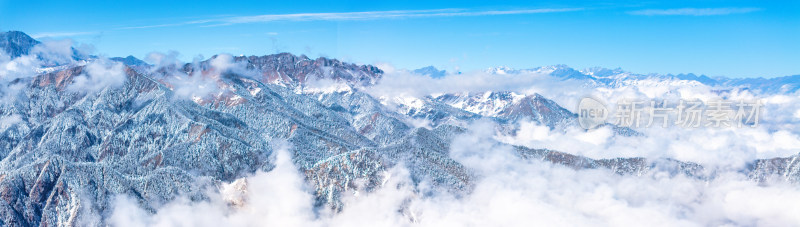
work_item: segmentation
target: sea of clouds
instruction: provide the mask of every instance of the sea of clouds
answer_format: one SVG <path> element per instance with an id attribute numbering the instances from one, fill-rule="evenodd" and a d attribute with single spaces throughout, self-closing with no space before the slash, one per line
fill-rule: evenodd
<path id="1" fill-rule="evenodd" d="M 759 184 L 734 171 L 724 172 L 708 181 L 658 171 L 639 176 L 618 175 L 603 169 L 577 170 L 536 160 L 523 160 L 514 155 L 510 146 L 496 143 L 492 122 L 481 121 L 470 126 L 469 132 L 456 138 L 450 154 L 453 158 L 479 174 L 474 191 L 464 196 L 457 196 L 428 187 L 424 183 L 415 187 L 404 169 L 397 167 L 387 172 L 381 188 L 369 193 L 350 191 L 344 198 L 345 208 L 339 213 L 313 207 L 313 194 L 291 161 L 286 147 L 276 148 L 276 169 L 270 172 L 260 172 L 246 178 L 246 190 L 221 190 L 208 192 L 210 200 L 198 201 L 179 199 L 162 206 L 154 213 L 142 210 L 134 200 L 123 196 L 118 197 L 110 222 L 118 226 L 248 226 L 275 223 L 285 226 L 413 226 L 523 226 L 538 225 L 581 226 L 704 226 L 713 225 L 750 226 L 754 225 L 783 226 L 800 224 L 800 191 L 794 183 L 772 182 L 768 185 Z M 243 203 L 233 206 L 231 198 L 239 198 Z"/>
<path id="2" fill-rule="evenodd" d="M 118 197 L 111 222 L 121 226 L 133 225 L 246 226 L 273 223 L 290 226 L 410 226 L 529 226 L 534 225 L 591 226 L 790 226 L 800 224 L 800 189 L 796 184 L 781 181 L 755 182 L 739 170 L 756 159 L 791 156 L 800 152 L 800 99 L 798 94 L 755 93 L 746 89 L 713 87 L 696 82 L 676 81 L 640 81 L 633 85 L 617 87 L 587 85 L 586 81 L 568 80 L 535 73 L 501 75 L 479 72 L 447 76 L 437 79 L 402 71 L 389 70 L 377 86 L 364 89 L 371 94 L 389 100 L 398 97 L 422 98 L 426 96 L 447 93 L 493 91 L 512 91 L 522 94 L 540 93 L 574 112 L 580 98 L 590 96 L 612 104 L 622 99 L 720 100 L 763 100 L 760 124 L 756 127 L 699 128 L 667 127 L 635 128 L 643 135 L 634 137 L 615 135 L 609 126 L 587 131 L 577 127 L 555 130 L 534 122 L 522 122 L 516 135 L 501 134 L 494 122 L 482 120 L 468 125 L 468 132 L 455 138 L 450 153 L 451 157 L 478 173 L 475 189 L 467 195 L 455 195 L 440 191 L 423 183 L 414 186 L 402 164 L 386 172 L 382 187 L 370 193 L 351 191 L 344 196 L 344 209 L 336 214 L 325 208 L 313 207 L 313 193 L 290 160 L 286 143 L 276 148 L 276 169 L 270 172 L 260 172 L 207 193 L 211 199 L 204 201 L 177 200 L 161 207 L 154 213 L 144 211 L 130 198 Z M 604 169 L 578 170 L 536 160 L 524 160 L 513 154 L 511 144 L 539 148 L 545 148 L 593 158 L 644 157 L 651 159 L 667 158 L 698 163 L 716 171 L 712 179 L 699 179 L 655 170 L 641 176 L 619 175 Z M 247 182 L 245 189 L 230 190 L 243 181 Z"/>
<path id="3" fill-rule="evenodd" d="M 708 102 L 719 100 L 761 102 L 758 125 L 738 127 L 734 120 L 732 127 L 683 127 L 672 125 L 663 127 L 658 123 L 646 128 L 647 115 L 643 115 L 642 126 L 632 128 L 645 136 L 628 137 L 616 135 L 609 126 L 587 131 L 577 126 L 563 130 L 554 130 L 534 122 L 522 122 L 516 135 L 495 135 L 496 139 L 502 142 L 536 148 L 546 148 L 594 158 L 636 157 L 659 158 L 670 158 L 713 166 L 740 167 L 756 159 L 791 156 L 800 153 L 800 93 L 768 93 L 733 87 L 714 87 L 694 81 L 651 79 L 635 81 L 632 85 L 615 87 L 593 84 L 586 80 L 565 79 L 541 73 L 495 74 L 480 72 L 450 75 L 436 79 L 407 72 L 394 70 L 389 72 L 378 85 L 367 91 L 373 95 L 391 100 L 395 97 L 411 97 L 422 98 L 435 94 L 494 91 L 509 91 L 529 95 L 537 93 L 555 101 L 563 107 L 575 113 L 580 100 L 585 97 L 591 97 L 606 103 L 613 116 L 615 112 L 614 106 L 624 100 L 639 100 L 648 103 L 652 100 L 667 100 L 675 105 L 680 100 Z M 670 123 L 676 122 L 673 117 Z"/>
<path id="4" fill-rule="evenodd" d="M 759 92 L 745 89 L 708 86 L 697 82 L 653 80 L 643 80 L 631 85 L 615 87 L 593 85 L 581 80 L 566 80 L 539 73 L 495 74 L 480 72 L 448 75 L 437 79 L 385 67 L 386 73 L 378 85 L 365 89 L 370 94 L 381 98 L 412 97 L 418 98 L 445 93 L 495 91 L 511 91 L 523 94 L 539 93 L 574 112 L 580 99 L 590 96 L 611 104 L 623 99 L 658 100 L 762 100 L 764 105 L 758 127 L 698 128 L 668 127 L 635 128 L 642 136 L 629 137 L 616 135 L 608 126 L 586 131 L 577 127 L 555 130 L 534 122 L 521 122 L 515 135 L 500 133 L 492 121 L 478 121 L 468 125 L 468 132 L 455 138 L 449 155 L 480 175 L 473 191 L 466 195 L 453 195 L 424 184 L 413 185 L 405 169 L 398 166 L 385 173 L 382 187 L 372 192 L 347 191 L 341 213 L 313 206 L 313 193 L 291 161 L 288 142 L 275 141 L 275 169 L 269 172 L 259 172 L 235 182 L 229 182 L 206 193 L 209 199 L 197 202 L 184 197 L 159 206 L 155 211 L 144 210 L 134 199 L 119 195 L 107 221 L 116 226 L 247 226 L 277 223 L 282 226 L 351 226 L 356 225 L 401 226 L 528 226 L 532 225 L 669 226 L 697 226 L 716 225 L 739 226 L 788 226 L 800 224 L 800 189 L 797 184 L 779 181 L 755 182 L 739 171 L 755 159 L 792 156 L 800 152 L 800 94 Z M 83 64 L 87 69 L 67 88 L 87 93 L 124 84 L 125 74 L 122 64 L 102 58 L 88 62 L 73 62 L 71 41 L 44 42 L 33 50 L 33 54 L 12 59 L 0 53 L 0 101 L 10 102 L 23 87 L 11 81 L 40 74 L 55 64 Z M 619 175 L 605 169 L 577 170 L 537 160 L 523 160 L 514 154 L 510 145 L 545 148 L 592 158 L 643 157 L 651 159 L 667 158 L 696 163 L 718 170 L 714 178 L 705 180 L 655 171 L 639 176 Z M 219 55 L 210 61 L 211 71 L 196 70 L 190 75 L 180 70 L 184 63 L 177 60 L 177 53 L 153 53 L 146 59 L 158 69 L 168 70 L 163 79 L 172 85 L 177 97 L 188 98 L 207 95 L 220 91 L 216 81 L 223 73 L 245 69 L 228 55 Z M 5 129 L 21 120 L 18 115 L 0 116 L 0 129 Z M 190 67 L 200 68 L 199 57 Z"/>

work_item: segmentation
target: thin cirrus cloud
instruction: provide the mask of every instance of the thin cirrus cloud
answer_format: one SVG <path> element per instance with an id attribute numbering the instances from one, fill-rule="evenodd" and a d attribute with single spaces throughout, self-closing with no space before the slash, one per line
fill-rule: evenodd
<path id="1" fill-rule="evenodd" d="M 212 19 L 198 20 L 175 23 L 125 27 L 119 29 L 136 29 L 166 27 L 189 25 L 214 26 L 223 26 L 239 24 L 258 23 L 263 23 L 279 21 L 335 21 L 358 20 L 400 19 L 413 18 L 436 17 L 458 17 L 481 16 L 504 15 L 516 15 L 550 13 L 567 12 L 584 10 L 581 8 L 544 8 L 540 9 L 504 10 L 496 10 L 478 11 L 463 9 L 442 9 L 420 10 L 403 10 L 381 11 L 348 12 L 334 13 L 307 13 L 285 14 L 271 14 L 248 16 L 237 16 Z"/>
<path id="2" fill-rule="evenodd" d="M 658 16 L 711 16 L 720 15 L 741 14 L 755 12 L 763 9 L 757 8 L 680 8 L 678 9 L 649 9 L 630 11 L 627 13 L 633 15 Z"/>
<path id="3" fill-rule="evenodd" d="M 31 37 L 36 39 L 45 38 L 67 37 L 86 35 L 93 35 L 99 33 L 97 32 L 46 32 L 44 33 L 40 33 L 32 34 Z"/>

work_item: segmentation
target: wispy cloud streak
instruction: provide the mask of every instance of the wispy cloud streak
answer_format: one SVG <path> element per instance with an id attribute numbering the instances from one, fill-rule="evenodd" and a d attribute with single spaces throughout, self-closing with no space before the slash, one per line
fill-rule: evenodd
<path id="1" fill-rule="evenodd" d="M 69 37 L 76 36 L 87 35 L 91 35 L 98 34 L 98 32 L 47 32 L 43 33 L 40 33 L 32 34 L 31 37 L 36 39 L 43 38 Z"/>
<path id="2" fill-rule="evenodd" d="M 167 27 L 190 25 L 215 26 L 223 26 L 239 24 L 258 23 L 264 23 L 280 21 L 336 21 L 359 20 L 401 19 L 412 18 L 437 17 L 458 17 L 481 16 L 504 15 L 516 15 L 579 11 L 583 8 L 545 8 L 543 9 L 503 10 L 475 11 L 463 9 L 443 9 L 421 10 L 404 10 L 382 11 L 349 12 L 333 13 L 307 13 L 285 14 L 271 14 L 248 16 L 237 16 L 212 19 L 189 21 L 177 23 L 155 25 L 135 26 L 120 28 L 123 29 L 135 29 Z"/>
<path id="3" fill-rule="evenodd" d="M 709 16 L 720 15 L 741 14 L 755 12 L 763 9 L 757 8 L 680 8 L 678 9 L 649 9 L 630 11 L 627 13 L 633 15 L 658 16 Z"/>

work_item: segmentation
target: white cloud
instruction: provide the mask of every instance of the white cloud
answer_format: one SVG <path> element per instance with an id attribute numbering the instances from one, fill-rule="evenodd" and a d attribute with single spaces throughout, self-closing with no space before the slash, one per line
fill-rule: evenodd
<path id="1" fill-rule="evenodd" d="M 708 16 L 719 15 L 740 14 L 749 13 L 759 11 L 763 9 L 757 8 L 681 8 L 677 9 L 648 9 L 632 11 L 627 13 L 634 15 L 657 16 L 670 16 L 674 15 L 687 16 Z"/>
<path id="2" fill-rule="evenodd" d="M 68 86 L 66 89 L 77 92 L 96 92 L 106 88 L 115 88 L 123 85 L 127 78 L 125 67 L 122 63 L 112 61 L 105 59 L 99 59 L 90 63 L 85 66 L 85 73 L 75 77 L 73 83 Z"/>
<path id="3" fill-rule="evenodd" d="M 149 71 L 158 77 L 162 77 L 164 81 L 173 91 L 176 98 L 192 99 L 197 102 L 210 98 L 209 95 L 219 95 L 231 88 L 223 80 L 223 75 L 227 73 L 232 73 L 238 76 L 252 78 L 257 76 L 256 72 L 247 68 L 246 62 L 241 61 L 237 62 L 231 54 L 220 54 L 215 56 L 208 60 L 208 68 L 201 67 L 202 57 L 198 57 L 189 65 L 193 68 L 190 75 L 183 71 L 184 63 L 177 59 L 178 53 L 174 51 L 166 54 L 155 52 L 148 54 L 146 60 L 155 66 Z"/>
<path id="4" fill-rule="evenodd" d="M 178 98 L 186 98 L 201 99 L 205 97 L 210 94 L 215 93 L 219 90 L 219 86 L 217 84 L 214 79 L 207 78 L 199 73 L 189 76 L 176 76 L 170 77 L 167 81 L 172 87 L 173 91 Z"/>
<path id="5" fill-rule="evenodd" d="M 72 55 L 72 46 L 73 42 L 68 39 L 63 40 L 51 40 L 45 41 L 33 47 L 29 55 L 23 55 L 12 59 L 7 53 L 0 51 L 0 79 L 8 81 L 18 78 L 32 77 L 41 72 L 46 71 L 44 68 L 55 65 L 61 64 L 65 64 L 73 62 Z"/>
<path id="6" fill-rule="evenodd" d="M 11 59 L 6 55 L 3 60 L 3 56 L 0 56 L 0 79 L 8 81 L 18 78 L 32 77 L 37 73 L 37 69 L 41 68 L 41 62 L 34 56 L 26 55 Z"/>
<path id="7" fill-rule="evenodd" d="M 44 62 L 46 64 L 54 65 L 58 65 L 70 63 L 74 61 L 72 57 L 73 55 L 73 41 L 69 39 L 65 39 L 61 40 L 51 40 L 45 41 L 40 44 L 35 46 L 31 51 L 31 54 L 39 56 Z"/>
<path id="8" fill-rule="evenodd" d="M 171 51 L 167 53 L 154 52 L 148 53 L 144 60 L 149 63 L 154 65 L 153 71 L 166 67 L 174 67 L 176 68 L 182 66 L 183 63 L 178 59 L 179 53 L 176 51 Z"/>
<path id="9" fill-rule="evenodd" d="M 744 165 L 757 159 L 761 159 L 777 157 L 785 157 L 797 154 L 800 147 L 800 135 L 784 130 L 772 131 L 764 127 L 754 128 L 747 127 L 722 129 L 710 128 L 689 129 L 680 127 L 663 128 L 659 126 L 648 128 L 636 128 L 645 135 L 636 137 L 615 136 L 609 127 L 601 127 L 595 130 L 585 131 L 577 127 L 569 128 L 565 131 L 551 131 L 545 126 L 529 122 L 523 122 L 516 135 L 496 134 L 495 138 L 503 142 L 535 148 L 545 148 L 595 158 L 640 157 L 645 157 L 651 159 L 667 158 L 698 163 L 711 167 L 742 169 Z"/>
<path id="10" fill-rule="evenodd" d="M 522 226 L 538 225 L 649 226 L 767 225 L 772 226 L 794 225 L 800 220 L 796 214 L 800 209 L 800 192 L 793 186 L 778 182 L 763 186 L 736 172 L 720 172 L 717 177 L 708 181 L 656 172 L 638 176 L 621 176 L 604 169 L 588 170 L 576 170 L 535 160 L 522 160 L 515 156 L 510 147 L 494 143 L 491 122 L 478 122 L 470 127 L 469 132 L 454 139 L 450 156 L 478 174 L 473 192 L 462 196 L 457 196 L 422 185 L 414 188 L 406 170 L 396 168 L 386 172 L 383 186 L 371 193 L 348 193 L 343 196 L 344 208 L 340 213 L 331 213 L 326 210 L 316 210 L 311 206 L 312 198 L 285 150 L 279 150 L 276 170 L 247 178 L 246 202 L 244 206 L 231 206 L 217 193 L 211 192 L 209 201 L 193 202 L 178 200 L 161 207 L 153 214 L 131 208 L 131 203 L 123 200 L 116 202 L 111 224 L 119 224 L 217 226 L 245 226 L 271 224 L 294 226 L 356 226 L 369 225 L 392 226 Z"/>
<path id="11" fill-rule="evenodd" d="M 45 32 L 43 33 L 36 33 L 31 35 L 31 37 L 35 39 L 48 38 L 70 37 L 76 36 L 80 36 L 97 34 L 99 32 Z"/>
<path id="12" fill-rule="evenodd" d="M 211 59 L 209 63 L 212 67 L 218 74 L 227 73 L 234 73 L 241 76 L 252 77 L 256 76 L 252 70 L 248 70 L 247 67 L 246 62 L 242 61 L 236 62 L 233 56 L 229 54 L 220 54 L 215 56 Z"/>
<path id="13" fill-rule="evenodd" d="M 657 79 L 629 81 L 617 87 L 592 85 L 580 80 L 565 80 L 533 71 L 519 73 L 493 74 L 482 72 L 473 72 L 436 79 L 411 73 L 403 70 L 392 70 L 387 72 L 377 86 L 366 88 L 367 93 L 392 101 L 445 93 L 493 91 L 510 91 L 529 95 L 535 92 L 555 101 L 564 108 L 576 112 L 577 103 L 582 97 L 591 96 L 603 100 L 612 112 L 609 116 L 614 116 L 614 106 L 621 100 L 668 100 L 674 104 L 679 100 L 700 100 L 705 101 L 722 98 L 738 101 L 764 100 L 758 128 L 703 128 L 693 129 L 674 126 L 662 129 L 660 124 L 649 128 L 634 128 L 645 135 L 641 137 L 614 136 L 610 128 L 602 127 L 597 130 L 585 131 L 577 127 L 552 131 L 547 127 L 528 122 L 521 123 L 520 129 L 515 136 L 499 134 L 495 138 L 504 142 L 538 148 L 546 148 L 596 158 L 636 157 L 659 158 L 670 158 L 720 167 L 739 168 L 748 162 L 758 159 L 790 156 L 798 153 L 800 146 L 800 120 L 795 116 L 800 108 L 800 93 L 788 94 L 763 94 L 734 89 L 729 92 L 717 92 L 731 88 L 709 86 L 695 82 Z"/>
<path id="14" fill-rule="evenodd" d="M 423 10 L 404 10 L 382 11 L 355 12 L 335 13 L 310 13 L 288 14 L 279 14 L 251 16 L 233 17 L 219 20 L 223 24 L 233 24 L 280 21 L 316 21 L 323 20 L 327 21 L 348 20 L 398 19 L 406 18 L 429 17 L 447 17 L 470 16 L 504 15 L 525 14 L 531 14 L 563 12 L 582 10 L 577 8 L 560 8 L 558 9 L 537 9 L 515 10 L 501 10 L 479 11 L 474 11 L 462 9 L 445 9 Z"/>
<path id="15" fill-rule="evenodd" d="M 23 83 L 11 83 L 16 79 L 33 77 L 37 75 L 58 70 L 55 66 L 74 63 L 72 47 L 73 42 L 67 39 L 65 40 L 47 40 L 33 47 L 31 51 L 28 55 L 24 55 L 13 58 L 3 51 L 0 51 L 0 103 L 9 103 L 14 101 L 18 93 L 27 86 Z"/>
<path id="16" fill-rule="evenodd" d="M 291 160 L 287 143 L 274 141 L 275 152 L 273 158 L 276 165 L 271 172 L 260 172 L 243 180 L 245 184 L 240 188 L 245 191 L 229 190 L 222 190 L 223 194 L 216 192 L 208 192 L 210 199 L 206 201 L 191 201 L 186 198 L 181 198 L 160 207 L 155 214 L 151 214 L 139 208 L 137 204 L 126 197 L 121 196 L 115 201 L 114 210 L 109 220 L 110 224 L 117 226 L 241 226 L 263 225 L 265 223 L 279 223 L 283 226 L 318 226 L 313 209 L 313 196 L 306 187 L 304 179 L 297 170 Z M 227 198 L 231 198 L 231 194 L 243 194 L 245 203 L 233 207 Z"/>
<path id="17" fill-rule="evenodd" d="M 250 16 L 237 16 L 214 19 L 208 19 L 166 24 L 125 27 L 120 29 L 135 29 L 178 26 L 191 25 L 219 26 L 239 24 L 256 23 L 263 23 L 279 21 L 335 21 L 358 20 L 400 19 L 412 18 L 435 17 L 457 17 L 480 16 L 505 15 L 538 14 L 577 11 L 584 10 L 581 8 L 544 8 L 540 9 L 504 10 L 478 10 L 456 9 L 407 10 L 375 11 L 356 12 L 322 13 L 271 14 Z"/>

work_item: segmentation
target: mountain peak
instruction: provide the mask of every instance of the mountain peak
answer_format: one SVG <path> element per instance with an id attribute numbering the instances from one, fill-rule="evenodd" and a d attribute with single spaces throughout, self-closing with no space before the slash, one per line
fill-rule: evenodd
<path id="1" fill-rule="evenodd" d="M 485 72 L 492 74 L 505 75 L 503 74 L 513 73 L 517 70 L 514 69 L 506 66 L 496 66 L 498 67 L 493 67 L 485 70 Z"/>
<path id="2" fill-rule="evenodd" d="M 121 57 L 116 57 L 110 58 L 110 60 L 120 62 L 126 65 L 131 66 L 144 66 L 148 65 L 147 63 L 131 55 L 128 56 L 123 58 Z"/>
<path id="3" fill-rule="evenodd" d="M 35 45 L 39 44 L 40 42 L 34 39 L 25 33 L 20 31 L 9 31 L 7 32 L 0 32 L 0 48 L 4 52 L 10 55 L 11 58 L 15 58 L 23 55 L 27 55 Z"/>
<path id="4" fill-rule="evenodd" d="M 605 67 L 594 66 L 596 67 L 590 67 L 580 71 L 586 74 L 599 77 L 606 77 L 612 75 L 624 73 L 625 71 L 620 68 L 613 69 L 603 68 Z"/>
<path id="5" fill-rule="evenodd" d="M 333 58 L 319 57 L 315 59 L 311 59 L 304 55 L 294 55 L 290 53 L 280 53 L 276 54 L 257 56 L 233 56 L 232 61 L 243 64 L 248 69 L 256 73 L 255 77 L 263 82 L 280 84 L 294 88 L 301 88 L 308 82 L 314 80 L 332 80 L 345 82 L 351 85 L 364 85 L 375 84 L 381 77 L 384 72 L 377 67 L 372 65 L 362 65 L 344 62 Z M 208 65 L 210 61 L 220 56 L 216 55 L 200 64 Z"/>
<path id="6" fill-rule="evenodd" d="M 444 70 L 440 70 L 433 66 L 429 66 L 421 68 L 414 70 L 413 71 L 413 72 L 418 74 L 425 75 L 429 76 L 433 78 L 440 78 L 445 76 L 446 75 L 446 71 Z"/>

